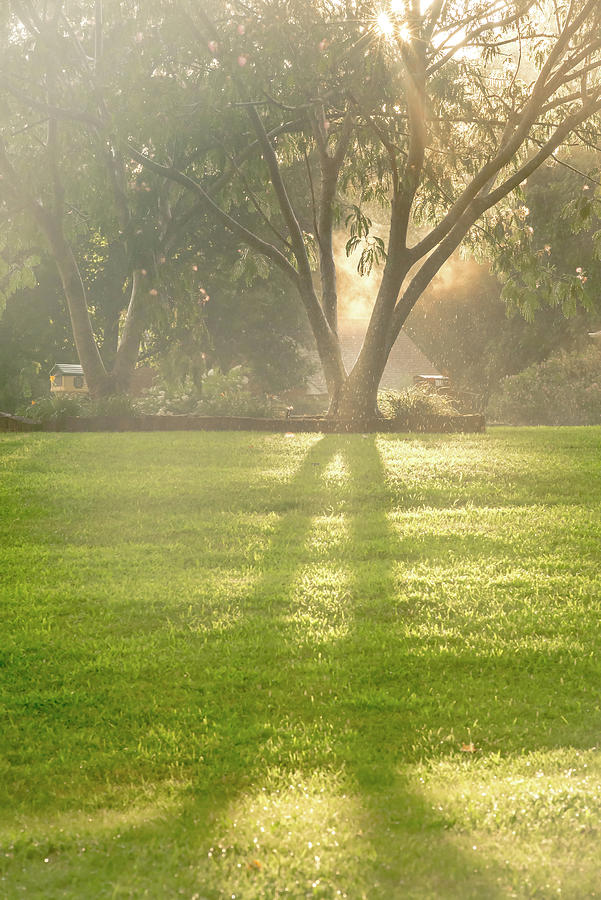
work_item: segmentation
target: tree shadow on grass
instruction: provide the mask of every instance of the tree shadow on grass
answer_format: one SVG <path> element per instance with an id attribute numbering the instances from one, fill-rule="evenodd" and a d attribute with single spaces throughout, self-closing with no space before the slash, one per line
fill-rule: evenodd
<path id="1" fill-rule="evenodd" d="M 489 711 L 513 701 L 505 716 L 497 717 L 487 746 L 512 752 L 557 746 L 561 735 L 548 724 L 563 715 L 573 743 L 587 739 L 573 730 L 599 674 L 593 660 L 579 660 L 557 699 L 556 682 L 564 667 L 561 648 L 517 651 L 509 655 L 462 647 L 460 636 L 453 649 L 441 650 L 435 635 L 429 640 L 412 628 L 410 610 L 398 600 L 399 568 L 403 562 L 403 543 L 389 525 L 390 494 L 375 438 L 327 436 L 315 442 L 274 506 L 280 514 L 252 587 L 240 604 L 233 624 L 201 635 L 191 629 L 184 613 L 172 622 L 175 643 L 188 679 L 175 707 L 173 695 L 152 684 L 152 706 L 138 710 L 139 756 L 152 762 L 153 754 L 172 761 L 171 774 L 189 785 L 173 806 L 133 829 L 123 822 L 116 845 L 113 832 L 96 844 L 111 884 L 124 895 L 148 883 L 151 896 L 173 895 L 179 886 L 196 886 L 203 896 L 220 896 L 224 884 L 242 884 L 242 896 L 274 896 L 287 878 L 285 861 L 272 884 L 267 861 L 260 872 L 246 868 L 254 849 L 250 837 L 232 838 L 231 810 L 250 816 L 247 798 L 297 785 L 296 808 L 307 796 L 311 803 L 330 783 L 333 806 L 353 796 L 355 804 L 344 813 L 352 853 L 361 855 L 360 871 L 350 859 L 338 862 L 350 870 L 338 880 L 350 897 L 497 896 L 494 870 L 484 874 L 448 837 L 451 823 L 407 778 L 407 764 L 456 752 L 475 720 L 486 722 Z M 514 719 L 535 719 L 531 696 L 534 676 L 539 693 L 554 699 L 554 705 L 524 737 Z M 84 883 L 99 859 L 93 855 L 71 863 L 65 878 Z M 291 896 L 305 896 L 315 876 L 301 863 L 297 873 L 306 882 Z M 311 835 L 301 809 L 296 822 L 299 845 Z M 225 835 L 223 861 L 207 857 L 211 845 Z M 162 875 L 163 851 L 171 857 L 171 869 Z"/>

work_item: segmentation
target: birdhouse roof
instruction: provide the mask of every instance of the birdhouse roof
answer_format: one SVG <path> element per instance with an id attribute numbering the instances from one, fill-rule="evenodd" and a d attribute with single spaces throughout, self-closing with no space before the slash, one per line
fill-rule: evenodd
<path id="1" fill-rule="evenodd" d="M 419 379 L 423 381 L 435 383 L 444 383 L 449 382 L 449 377 L 439 374 L 434 375 L 432 374 L 423 374 L 415 374 L 413 378 Z"/>
<path id="2" fill-rule="evenodd" d="M 56 363 L 50 373 L 50 374 L 77 375 L 84 375 L 83 370 L 81 365 L 72 364 Z"/>

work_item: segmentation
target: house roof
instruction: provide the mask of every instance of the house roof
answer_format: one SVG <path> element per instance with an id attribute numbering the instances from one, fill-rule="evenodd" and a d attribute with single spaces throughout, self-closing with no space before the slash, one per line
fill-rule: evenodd
<path id="1" fill-rule="evenodd" d="M 83 370 L 81 365 L 71 364 L 57 363 L 52 369 L 50 374 L 59 373 L 65 375 L 84 375 Z"/>
<path id="2" fill-rule="evenodd" d="M 401 331 L 390 353 L 380 384 L 380 389 L 399 389 L 407 379 L 416 375 L 441 377 L 441 374 L 405 332 Z M 345 368 L 350 371 L 359 355 L 368 323 L 367 319 L 348 319 L 341 322 L 339 328 L 339 335 Z M 327 389 L 320 366 L 315 374 L 309 378 L 309 392 L 315 394 L 327 393 Z M 319 363 L 318 355 L 314 352 L 315 361 Z"/>

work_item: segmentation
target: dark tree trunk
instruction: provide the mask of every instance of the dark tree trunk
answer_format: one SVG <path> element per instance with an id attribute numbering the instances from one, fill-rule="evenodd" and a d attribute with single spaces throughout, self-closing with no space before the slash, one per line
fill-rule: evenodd
<path id="1" fill-rule="evenodd" d="M 377 399 L 378 389 L 388 358 L 391 347 L 390 337 L 395 307 L 400 287 L 411 265 L 407 252 L 403 249 L 404 235 L 399 226 L 399 216 L 394 203 L 389 240 L 390 251 L 384 268 L 383 275 L 360 353 L 352 370 L 331 400 L 328 416 L 359 424 L 371 421 L 378 415 Z"/>
<path id="2" fill-rule="evenodd" d="M 386 361 L 382 354 L 378 354 L 378 358 L 374 358 L 372 368 L 366 371 L 364 367 L 359 368 L 357 364 L 331 400 L 328 417 L 359 424 L 372 422 L 378 414 L 377 397 L 379 384 Z"/>
<path id="3" fill-rule="evenodd" d="M 140 343 L 145 321 L 145 313 L 141 303 L 141 284 L 144 280 L 138 271 L 133 270 L 131 284 L 131 294 L 122 334 L 120 340 L 114 365 L 110 376 L 112 389 L 110 393 L 123 393 L 127 391 L 135 368 L 139 353 Z"/>
<path id="4" fill-rule="evenodd" d="M 131 297 L 123 331 L 111 369 L 107 371 L 97 346 L 88 309 L 86 292 L 76 260 L 59 227 L 47 219 L 45 231 L 50 243 L 65 293 L 77 353 L 84 372 L 91 398 L 102 398 L 127 391 L 138 358 L 140 339 L 143 328 L 143 317 L 138 294 L 139 277 L 137 272 L 133 272 Z"/>
<path id="5" fill-rule="evenodd" d="M 87 303 L 86 293 L 76 261 L 70 248 L 59 229 L 49 223 L 45 231 L 50 243 L 62 283 L 70 318 L 74 340 L 80 362 L 84 372 L 91 397 L 101 397 L 110 392 L 109 378 L 95 341 Z"/>
<path id="6" fill-rule="evenodd" d="M 120 309 L 114 308 L 109 311 L 105 317 L 103 332 L 102 355 L 103 360 L 109 368 L 114 364 L 117 354 L 119 339 L 119 333 Z"/>

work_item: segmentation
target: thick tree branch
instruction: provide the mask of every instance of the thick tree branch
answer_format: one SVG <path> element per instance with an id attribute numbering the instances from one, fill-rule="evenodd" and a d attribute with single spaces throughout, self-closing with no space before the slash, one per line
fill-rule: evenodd
<path id="1" fill-rule="evenodd" d="M 463 213 L 419 270 L 395 307 L 388 340 L 389 347 L 392 346 L 409 313 L 427 286 L 481 215 L 522 184 L 562 143 L 567 135 L 575 129 L 580 123 L 601 110 L 601 98 L 597 100 L 564 122 L 534 156 L 496 189 L 476 199 Z"/>
<path id="2" fill-rule="evenodd" d="M 264 223 L 267 227 L 284 246 L 292 251 L 292 246 L 288 240 L 283 236 L 273 224 L 266 213 L 261 206 L 259 201 L 243 173 L 240 168 L 236 165 L 235 160 L 227 152 L 224 148 L 226 154 L 234 172 L 238 178 L 253 206 Z"/>
<path id="3" fill-rule="evenodd" d="M 210 211 L 220 223 L 243 240 L 250 247 L 268 258 L 291 278 L 294 282 L 298 281 L 299 276 L 297 271 L 287 259 L 275 246 L 264 240 L 252 232 L 219 207 L 203 187 L 191 178 L 173 167 L 161 165 L 129 144 L 129 151 L 134 159 L 150 171 L 181 185 L 200 198 L 203 206 Z"/>
<path id="4" fill-rule="evenodd" d="M 337 316 L 337 283 L 333 247 L 334 206 L 340 170 L 347 152 L 352 134 L 353 118 L 348 111 L 332 155 L 328 151 L 327 139 L 321 132 L 321 124 L 316 115 L 312 116 L 312 124 L 318 150 L 320 169 L 320 190 L 316 228 L 316 235 L 319 246 L 322 299 L 322 306 L 330 328 L 336 333 L 338 327 Z"/>
<path id="5" fill-rule="evenodd" d="M 25 92 L 5 80 L 4 86 L 7 91 L 26 105 L 35 110 L 58 119 L 78 122 L 89 126 L 96 129 L 101 128 L 102 124 L 101 120 L 84 112 L 53 106 L 28 96 Z"/>
<path id="6" fill-rule="evenodd" d="M 261 118 L 255 107 L 251 105 L 248 109 L 248 114 L 252 123 L 270 175 L 271 182 L 290 236 L 294 254 L 297 261 L 299 277 L 305 282 L 311 282 L 311 269 L 303 235 L 301 228 L 284 184 L 276 155 Z"/>

